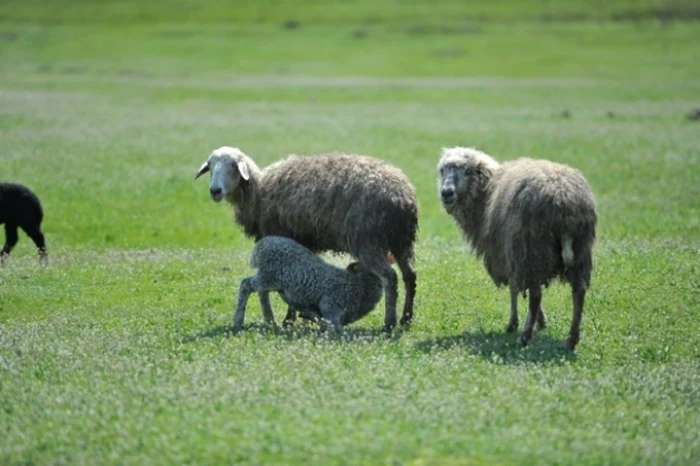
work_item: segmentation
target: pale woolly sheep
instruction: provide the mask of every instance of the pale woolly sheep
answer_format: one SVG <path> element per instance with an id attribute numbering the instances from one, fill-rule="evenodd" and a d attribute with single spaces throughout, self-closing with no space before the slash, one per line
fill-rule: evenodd
<path id="1" fill-rule="evenodd" d="M 0 186 L 0 224 L 4 224 L 5 234 L 5 243 L 0 253 L 0 264 L 7 258 L 18 241 L 18 228 L 22 229 L 33 241 L 36 245 L 41 262 L 46 264 L 47 258 L 45 239 L 41 229 L 41 225 L 43 218 L 43 210 L 39 198 L 27 187 L 21 184 L 2 182 Z"/>
<path id="2" fill-rule="evenodd" d="M 382 296 L 383 288 L 381 280 L 373 273 L 363 270 L 358 262 L 351 263 L 346 269 L 333 266 L 290 238 L 275 236 L 266 236 L 257 242 L 251 255 L 250 266 L 257 269 L 256 275 L 244 279 L 240 284 L 237 308 L 234 317 L 234 327 L 240 329 L 243 324 L 246 305 L 251 293 L 258 292 L 262 311 L 267 321 L 272 315 L 269 298 L 269 291 L 278 292 L 281 298 L 292 308 L 299 310 L 303 317 L 314 320 L 323 319 L 331 323 L 335 330 L 362 318 L 374 309 Z"/>
<path id="3" fill-rule="evenodd" d="M 243 229 L 246 235 L 257 240 L 270 235 L 289 237 L 315 253 L 330 251 L 350 254 L 358 260 L 362 268 L 379 276 L 382 281 L 385 294 L 385 315 L 384 326 L 387 331 L 396 325 L 397 287 L 397 275 L 386 259 L 388 253 L 392 254 L 401 271 L 406 291 L 401 324 L 409 324 L 413 317 L 413 305 L 416 287 L 416 274 L 414 270 L 414 248 L 418 227 L 418 208 L 415 189 L 402 171 L 388 163 L 366 156 L 342 154 L 333 154 L 314 156 L 291 156 L 262 170 L 238 148 L 224 146 L 212 152 L 194 178 L 211 171 L 210 196 L 216 202 L 226 199 L 233 207 L 235 220 Z M 284 322 L 293 321 L 295 314 L 291 308 Z M 266 320 L 274 322 L 273 315 L 267 315 Z"/>
<path id="4" fill-rule="evenodd" d="M 438 191 L 444 209 L 456 221 L 477 257 L 482 258 L 486 269 L 497 286 L 509 285 L 511 294 L 511 311 L 507 332 L 515 332 L 518 328 L 517 298 L 519 293 L 529 293 L 529 310 L 523 332 L 518 340 L 521 345 L 527 345 L 532 337 L 535 321 L 541 329 L 547 325 L 546 317 L 541 305 L 542 286 L 557 278 L 570 284 L 572 289 L 573 315 L 570 332 L 566 347 L 572 351 L 579 341 L 584 300 L 592 272 L 592 249 L 595 241 L 597 217 L 594 197 L 587 181 L 579 171 L 567 166 L 548 161 L 523 158 L 501 164 L 485 153 L 470 148 L 455 147 L 443 149 L 439 163 Z"/>

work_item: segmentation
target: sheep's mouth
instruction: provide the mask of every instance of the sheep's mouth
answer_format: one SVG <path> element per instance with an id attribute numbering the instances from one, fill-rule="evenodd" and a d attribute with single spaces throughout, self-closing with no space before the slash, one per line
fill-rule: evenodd
<path id="1" fill-rule="evenodd" d="M 448 199 L 442 198 L 442 203 L 445 209 L 449 211 L 453 208 L 452 207 L 456 204 L 457 197 L 455 196 L 452 198 Z"/>
<path id="2" fill-rule="evenodd" d="M 220 202 L 223 200 L 224 196 L 223 194 L 211 194 L 211 199 L 215 202 Z"/>

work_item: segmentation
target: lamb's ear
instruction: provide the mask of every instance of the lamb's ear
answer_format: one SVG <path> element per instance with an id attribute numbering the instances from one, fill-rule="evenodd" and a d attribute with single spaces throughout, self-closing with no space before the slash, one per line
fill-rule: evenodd
<path id="1" fill-rule="evenodd" d="M 204 174 L 208 172 L 209 172 L 209 168 L 208 161 L 201 166 L 194 179 L 196 180 L 197 179 Z"/>
<path id="2" fill-rule="evenodd" d="M 241 160 L 237 162 L 237 164 L 238 170 L 242 178 L 247 181 L 250 177 L 247 165 L 246 166 L 245 160 Z"/>

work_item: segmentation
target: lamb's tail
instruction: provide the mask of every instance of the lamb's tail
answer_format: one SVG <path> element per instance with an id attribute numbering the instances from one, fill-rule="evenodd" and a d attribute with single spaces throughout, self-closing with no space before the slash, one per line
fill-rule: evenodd
<path id="1" fill-rule="evenodd" d="M 573 240 L 570 235 L 565 233 L 562 237 L 562 249 L 561 253 L 564 265 L 567 269 L 568 268 L 574 265 L 574 261 Z"/>
<path id="2" fill-rule="evenodd" d="M 258 252 L 256 248 L 255 247 L 253 251 L 251 254 L 249 264 L 251 268 L 256 269 L 258 268 L 259 264 Z"/>

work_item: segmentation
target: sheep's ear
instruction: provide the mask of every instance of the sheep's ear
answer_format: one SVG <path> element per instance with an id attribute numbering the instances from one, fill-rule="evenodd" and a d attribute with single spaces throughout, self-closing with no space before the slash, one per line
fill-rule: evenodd
<path id="1" fill-rule="evenodd" d="M 238 170 L 242 178 L 247 181 L 250 177 L 249 173 L 248 168 L 244 160 L 242 160 L 237 163 Z"/>
<path id="2" fill-rule="evenodd" d="M 359 273 L 361 269 L 359 262 L 352 262 L 347 266 L 347 270 L 352 273 Z"/>
<path id="3" fill-rule="evenodd" d="M 209 168 L 208 161 L 201 166 L 194 179 L 196 180 L 197 179 L 204 174 L 208 172 L 209 172 Z"/>

